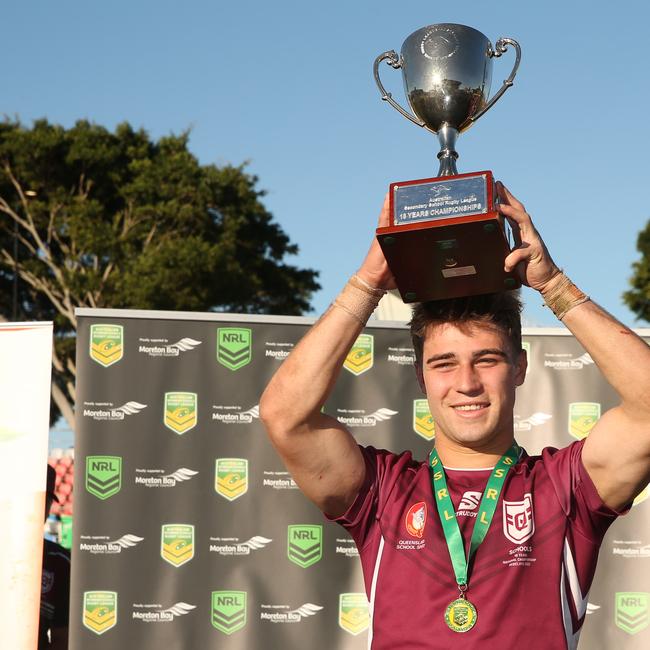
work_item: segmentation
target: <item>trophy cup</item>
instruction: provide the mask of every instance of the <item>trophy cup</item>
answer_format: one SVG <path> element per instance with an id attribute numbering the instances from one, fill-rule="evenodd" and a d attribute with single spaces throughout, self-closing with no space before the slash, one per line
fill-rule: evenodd
<path id="1" fill-rule="evenodd" d="M 390 226 L 377 228 L 376 234 L 404 302 L 408 303 L 509 290 L 521 286 L 515 275 L 504 271 L 504 261 L 511 248 L 511 231 L 507 221 L 496 209 L 497 198 L 492 172 L 486 171 L 458 174 L 456 166 L 457 153 L 455 147 L 457 137 L 490 109 L 513 83 L 521 57 L 520 45 L 511 38 L 498 38 L 494 49 L 487 37 L 473 28 L 456 24 L 436 24 L 419 29 L 404 40 L 399 57 L 393 49 L 382 54 L 374 61 L 374 75 L 383 99 L 408 119 L 438 136 L 440 165 L 437 177 L 390 183 Z M 385 89 L 379 77 L 379 64 L 385 60 L 393 68 L 402 70 L 405 92 L 414 115 L 399 105 Z M 492 59 L 500 57 L 511 44 L 516 50 L 516 60 L 509 76 L 495 95 L 488 101 L 492 70 Z"/>

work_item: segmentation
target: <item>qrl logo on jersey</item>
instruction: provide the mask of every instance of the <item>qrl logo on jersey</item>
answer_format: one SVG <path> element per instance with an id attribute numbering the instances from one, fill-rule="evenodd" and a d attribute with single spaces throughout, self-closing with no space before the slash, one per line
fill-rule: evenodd
<path id="1" fill-rule="evenodd" d="M 503 529 L 505 537 L 516 544 L 520 544 L 531 538 L 535 530 L 532 499 L 531 495 L 527 493 L 522 501 L 503 501 Z"/>
<path id="2" fill-rule="evenodd" d="M 407 531 L 411 536 L 422 539 L 426 523 L 427 512 L 426 510 L 426 502 L 418 502 L 412 506 L 407 513 L 405 520 L 405 523 Z"/>

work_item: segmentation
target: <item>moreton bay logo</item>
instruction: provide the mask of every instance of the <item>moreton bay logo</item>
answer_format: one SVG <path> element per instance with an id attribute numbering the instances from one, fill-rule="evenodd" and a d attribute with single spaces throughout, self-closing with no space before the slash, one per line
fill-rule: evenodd
<path id="1" fill-rule="evenodd" d="M 90 357 L 95 361 L 104 367 L 109 367 L 123 358 L 123 326 L 119 325 L 95 324 L 90 326 Z"/>
<path id="2" fill-rule="evenodd" d="M 122 458 L 115 456 L 88 456 L 86 459 L 86 487 L 87 491 L 100 499 L 104 500 L 118 493 L 121 488 Z"/>
<path id="3" fill-rule="evenodd" d="M 210 542 L 209 551 L 214 552 L 222 556 L 248 556 L 253 551 L 263 549 L 273 540 L 262 536 L 254 536 L 244 542 L 240 542 L 238 538 L 231 537 L 227 538 L 214 537 L 210 537 Z"/>
<path id="4" fill-rule="evenodd" d="M 235 371 L 250 363 L 252 356 L 252 331 L 247 328 L 217 328 L 217 359 L 220 364 L 233 371 Z"/>
<path id="5" fill-rule="evenodd" d="M 164 524 L 161 529 L 161 558 L 175 567 L 179 567 L 190 561 L 194 556 L 194 526 L 183 524 Z"/>
<path id="6" fill-rule="evenodd" d="M 164 422 L 165 426 L 180 435 L 185 433 L 195 427 L 197 423 L 197 394 L 189 392 L 170 392 L 165 393 L 164 416 Z"/>
<path id="7" fill-rule="evenodd" d="M 141 485 L 152 488 L 173 488 L 179 483 L 189 481 L 200 472 L 187 468 L 182 467 L 172 473 L 166 475 L 163 469 L 136 469 L 135 484 Z"/>
<path id="8" fill-rule="evenodd" d="M 582 370 L 585 366 L 589 366 L 595 363 L 589 354 L 585 353 L 577 357 L 569 353 L 547 353 L 545 356 L 544 367 L 548 367 L 554 370 L 558 370 L 562 371 L 567 370 Z"/>
<path id="9" fill-rule="evenodd" d="M 213 627 L 222 632 L 229 635 L 243 628 L 246 624 L 246 611 L 247 593 L 243 591 L 214 591 L 212 594 L 211 620 Z"/>
<path id="10" fill-rule="evenodd" d="M 79 550 L 101 555 L 108 554 L 118 554 L 126 549 L 135 547 L 145 539 L 133 534 L 126 534 L 119 538 L 112 540 L 106 536 L 92 536 L 80 535 L 80 541 Z"/>
<path id="11" fill-rule="evenodd" d="M 216 459 L 215 480 L 215 489 L 218 494 L 230 501 L 233 501 L 247 492 L 248 488 L 248 460 L 239 458 L 223 458 Z"/>
<path id="12" fill-rule="evenodd" d="M 379 423 L 390 419 L 399 412 L 388 408 L 380 408 L 372 413 L 368 414 L 362 409 L 337 409 L 337 420 L 351 428 L 362 427 L 375 427 Z"/>
<path id="13" fill-rule="evenodd" d="M 178 357 L 183 352 L 191 351 L 203 342 L 187 337 L 185 337 L 170 345 L 168 339 L 158 338 L 160 339 L 140 338 L 139 341 L 138 352 L 148 355 L 150 357 Z"/>
<path id="14" fill-rule="evenodd" d="M 233 405 L 213 405 L 212 420 L 225 424 L 250 424 L 255 420 L 259 418 L 259 406 L 255 405 L 247 410 L 242 410 L 241 406 Z"/>
<path id="15" fill-rule="evenodd" d="M 296 609 L 292 609 L 288 605 L 261 605 L 260 619 L 269 621 L 273 623 L 300 623 L 303 618 L 313 616 L 322 610 L 322 606 L 310 603 L 306 603 Z"/>
<path id="16" fill-rule="evenodd" d="M 288 525 L 288 545 L 287 547 L 288 559 L 292 562 L 303 568 L 307 568 L 319 561 L 322 557 L 322 525 Z"/>
<path id="17" fill-rule="evenodd" d="M 615 604 L 616 608 L 615 619 L 615 625 L 627 633 L 633 636 L 649 626 L 650 619 L 650 593 L 644 592 L 617 592 L 615 595 Z"/>
<path id="18" fill-rule="evenodd" d="M 83 625 L 94 633 L 100 635 L 114 627 L 117 622 L 117 593 L 109 591 L 89 591 L 84 593 Z"/>
<path id="19" fill-rule="evenodd" d="M 136 401 L 129 401 L 116 408 L 112 402 L 84 402 L 83 407 L 83 417 L 91 418 L 96 421 L 123 421 L 126 416 L 139 414 L 143 409 L 147 408 L 147 404 L 142 404 Z"/>
<path id="20" fill-rule="evenodd" d="M 420 436 L 429 441 L 435 438 L 435 425 L 426 399 L 417 399 L 413 401 L 413 430 Z"/>
<path id="21" fill-rule="evenodd" d="M 171 622 L 177 617 L 185 615 L 196 609 L 196 606 L 183 602 L 179 602 L 168 608 L 163 608 L 162 605 L 156 603 L 148 604 L 133 604 L 132 619 L 139 620 L 146 623 L 164 623 Z"/>
<path id="22" fill-rule="evenodd" d="M 369 626 L 369 612 L 368 601 L 364 593 L 341 593 L 339 596 L 339 626 L 347 632 L 355 636 L 367 630 Z"/>
<path id="23" fill-rule="evenodd" d="M 582 402 L 569 403 L 568 430 L 571 435 L 580 440 L 587 437 L 601 416 L 601 405 L 598 403 Z"/>
<path id="24" fill-rule="evenodd" d="M 344 362 L 344 368 L 356 376 L 360 375 L 371 369 L 373 365 L 374 349 L 374 339 L 373 335 L 365 334 L 361 334 L 354 343 Z"/>

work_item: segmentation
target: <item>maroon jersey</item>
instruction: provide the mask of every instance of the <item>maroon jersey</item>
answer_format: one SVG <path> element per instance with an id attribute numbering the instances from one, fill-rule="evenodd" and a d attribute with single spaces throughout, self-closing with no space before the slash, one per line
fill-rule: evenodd
<path id="1" fill-rule="evenodd" d="M 39 649 L 49 647 L 48 632 L 51 628 L 68 627 L 70 580 L 70 553 L 60 545 L 44 539 L 39 631 Z"/>
<path id="2" fill-rule="evenodd" d="M 359 549 L 371 614 L 370 647 L 375 650 L 524 647 L 528 650 L 575 649 L 586 612 L 588 592 L 594 575 L 599 547 L 605 532 L 618 514 L 603 504 L 581 461 L 582 441 L 560 450 L 546 448 L 540 456 L 528 457 L 524 451 L 507 476 L 488 534 L 478 549 L 470 568 L 468 598 L 477 608 L 477 624 L 465 633 L 453 632 L 444 621 L 446 606 L 460 595 L 433 495 L 428 464 L 414 461 L 410 452 L 395 454 L 370 447 L 362 448 L 367 470 L 365 484 L 347 513 L 337 519 L 352 535 Z M 448 488 L 467 550 L 478 506 L 492 468 L 468 470 L 446 468 Z"/>

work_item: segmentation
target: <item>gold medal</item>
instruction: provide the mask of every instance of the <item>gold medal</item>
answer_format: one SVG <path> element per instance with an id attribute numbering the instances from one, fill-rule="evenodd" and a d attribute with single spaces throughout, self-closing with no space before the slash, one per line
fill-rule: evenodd
<path id="1" fill-rule="evenodd" d="M 477 611 L 473 604 L 463 597 L 460 597 L 450 603 L 447 607 L 445 613 L 445 621 L 450 629 L 456 632 L 461 633 L 468 631 L 475 625 L 477 618 Z"/>

